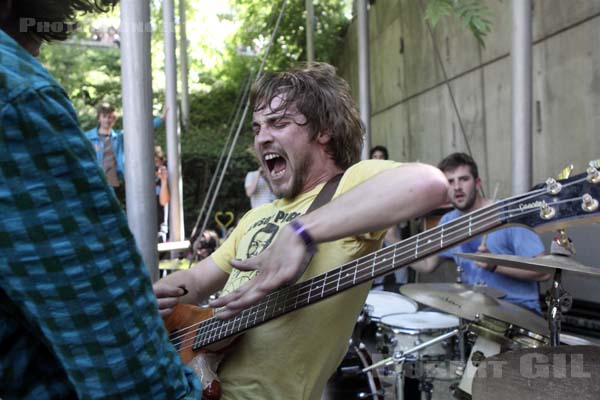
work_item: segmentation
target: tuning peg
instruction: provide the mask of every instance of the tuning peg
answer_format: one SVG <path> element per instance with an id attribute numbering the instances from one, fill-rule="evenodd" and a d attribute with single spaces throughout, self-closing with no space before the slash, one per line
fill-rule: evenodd
<path id="1" fill-rule="evenodd" d="M 596 184 L 600 182 L 600 173 L 597 168 L 590 163 L 590 165 L 587 169 L 587 178 L 588 182 Z"/>
<path id="2" fill-rule="evenodd" d="M 544 202 L 540 209 L 540 217 L 545 220 L 549 220 L 553 218 L 556 214 L 556 210 Z"/>
<path id="3" fill-rule="evenodd" d="M 562 187 L 563 186 L 559 183 L 553 178 L 548 178 L 546 181 L 546 188 L 549 193 L 553 195 L 557 194 L 561 191 Z"/>
<path id="4" fill-rule="evenodd" d="M 586 193 L 582 197 L 582 209 L 587 212 L 593 212 L 597 210 L 599 205 L 598 200 L 595 199 L 590 195 Z"/>

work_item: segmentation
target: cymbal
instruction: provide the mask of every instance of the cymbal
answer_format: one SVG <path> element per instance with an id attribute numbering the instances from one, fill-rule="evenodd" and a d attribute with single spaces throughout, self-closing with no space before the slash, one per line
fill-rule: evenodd
<path id="1" fill-rule="evenodd" d="M 425 288 L 429 288 L 433 290 L 448 292 L 453 292 L 462 293 L 467 291 L 471 291 L 484 294 L 496 298 L 502 298 L 506 296 L 506 293 L 499 289 L 481 285 L 471 285 L 459 283 L 421 283 L 421 287 Z"/>
<path id="2" fill-rule="evenodd" d="M 587 266 L 580 263 L 566 256 L 549 255 L 538 257 L 526 257 L 510 255 L 485 253 L 455 253 L 456 256 L 486 263 L 490 263 L 503 266 L 544 273 L 552 273 L 554 269 L 559 269 L 584 274 L 600 276 L 600 268 Z"/>
<path id="3" fill-rule="evenodd" d="M 478 368 L 472 384 L 472 399 L 477 400 L 499 400 L 510 399 L 551 400 L 576 399 L 587 400 L 598 399 L 600 392 L 600 346 L 573 346 L 543 347 L 523 349 L 501 353 L 486 359 Z"/>
<path id="4" fill-rule="evenodd" d="M 429 284 L 406 284 L 400 287 L 400 292 L 418 302 L 470 321 L 477 321 L 483 315 L 515 325 L 528 331 L 546 336 L 549 334 L 546 320 L 531 311 L 508 302 L 496 298 L 487 294 L 467 288 L 467 290 L 461 290 L 456 286 L 445 284 L 427 283 Z"/>

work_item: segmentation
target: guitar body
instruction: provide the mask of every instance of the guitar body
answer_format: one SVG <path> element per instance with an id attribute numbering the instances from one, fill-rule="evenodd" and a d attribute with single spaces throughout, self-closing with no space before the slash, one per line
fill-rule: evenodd
<path id="1" fill-rule="evenodd" d="M 218 400 L 221 395 L 221 390 L 220 383 L 216 374 L 216 371 L 227 350 L 230 346 L 233 339 L 229 340 L 224 340 L 207 347 L 195 350 L 193 348 L 194 329 L 189 327 L 195 327 L 198 323 L 213 317 L 213 310 L 210 308 L 202 308 L 187 304 L 179 304 L 175 308 L 172 314 L 164 318 L 164 323 L 173 344 L 177 350 L 183 362 L 187 365 L 191 367 L 201 380 L 203 391 L 202 400 Z"/>

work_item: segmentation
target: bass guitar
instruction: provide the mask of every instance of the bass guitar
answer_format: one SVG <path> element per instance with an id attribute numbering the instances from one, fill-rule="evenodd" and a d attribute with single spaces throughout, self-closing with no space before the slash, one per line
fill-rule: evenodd
<path id="1" fill-rule="evenodd" d="M 522 225 L 538 231 L 561 229 L 580 223 L 588 223 L 600 220 L 599 204 L 600 194 L 600 173 L 596 167 L 590 166 L 586 173 L 558 181 L 551 178 L 526 193 L 502 200 L 463 216 L 343 265 L 308 280 L 274 291 L 255 304 L 229 320 L 220 320 L 214 317 L 212 309 L 186 305 L 178 305 L 172 314 L 165 318 L 165 325 L 171 340 L 184 362 L 191 365 L 201 378 L 203 385 L 203 398 L 207 400 L 218 400 L 220 396 L 220 387 L 215 371 L 223 355 L 222 349 L 230 344 L 225 341 L 253 327 L 287 313 L 312 304 L 446 249 L 485 233 L 506 225 Z"/>

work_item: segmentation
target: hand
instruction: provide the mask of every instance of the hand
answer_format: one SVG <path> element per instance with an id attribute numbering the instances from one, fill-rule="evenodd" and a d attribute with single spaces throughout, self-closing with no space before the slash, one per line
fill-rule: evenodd
<path id="1" fill-rule="evenodd" d="M 475 263 L 478 267 L 488 271 L 493 272 L 497 269 L 497 265 L 493 264 L 490 264 L 476 261 Z M 478 247 L 477 251 L 480 253 L 490 253 L 490 252 L 485 243 L 486 242 L 482 242 L 482 244 Z"/>
<path id="2" fill-rule="evenodd" d="M 259 255 L 244 261 L 234 260 L 229 261 L 233 267 L 242 271 L 257 271 L 257 275 L 252 279 L 234 291 L 211 302 L 210 306 L 214 308 L 224 307 L 216 312 L 216 317 L 220 319 L 227 319 L 236 315 L 246 308 L 255 303 L 274 290 L 286 284 L 295 282 L 305 271 L 308 260 L 308 253 L 303 241 L 299 238 L 290 226 L 285 226 L 274 243 Z"/>
<path id="3" fill-rule="evenodd" d="M 158 306 L 158 310 L 161 317 L 169 316 L 173 311 L 174 307 L 180 303 L 180 298 L 188 293 L 188 290 L 183 286 L 178 287 L 158 281 L 153 286 L 153 290 L 157 298 Z"/>

